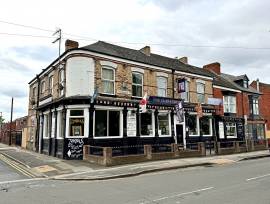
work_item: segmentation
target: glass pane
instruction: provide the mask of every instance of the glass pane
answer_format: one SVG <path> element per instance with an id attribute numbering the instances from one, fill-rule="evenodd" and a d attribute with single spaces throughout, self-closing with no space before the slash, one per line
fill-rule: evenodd
<path id="1" fill-rule="evenodd" d="M 105 68 L 103 68 L 102 71 L 102 77 L 103 79 L 114 80 L 114 70 Z"/>
<path id="2" fill-rule="evenodd" d="M 200 83 L 197 83 L 197 93 L 204 93 L 204 84 Z"/>
<path id="3" fill-rule="evenodd" d="M 96 137 L 101 136 L 107 136 L 107 111 L 105 110 L 96 110 L 95 113 L 95 135 Z"/>
<path id="4" fill-rule="evenodd" d="M 195 115 L 190 115 L 188 119 L 189 129 L 189 134 L 192 135 L 197 135 L 198 133 L 197 120 L 197 116 Z"/>
<path id="5" fill-rule="evenodd" d="M 166 89 L 167 87 L 167 78 L 163 77 L 158 77 L 157 84 L 158 88 L 161 88 Z"/>
<path id="6" fill-rule="evenodd" d="M 84 110 L 70 110 L 70 116 L 83 116 L 84 114 Z"/>
<path id="7" fill-rule="evenodd" d="M 210 121 L 211 121 L 209 117 L 205 116 L 204 116 L 200 119 L 201 121 L 201 131 L 203 135 L 210 135 L 211 133 L 211 129 L 210 131 L 211 126 L 210 125 Z"/>
<path id="8" fill-rule="evenodd" d="M 109 111 L 109 136 L 119 136 L 120 134 L 120 112 L 118 111 Z"/>
<path id="9" fill-rule="evenodd" d="M 163 115 L 158 115 L 159 131 L 160 134 L 163 135 L 168 135 L 170 134 L 169 129 L 169 115 L 167 114 Z"/>
<path id="10" fill-rule="evenodd" d="M 162 97 L 166 97 L 166 89 L 158 89 L 158 96 Z"/>
<path id="11" fill-rule="evenodd" d="M 236 128 L 236 124 L 234 123 L 226 123 L 226 134 L 228 138 L 236 138 L 237 136 Z"/>
<path id="12" fill-rule="evenodd" d="M 70 125 L 69 130 L 70 136 L 84 136 L 84 118 L 70 118 L 69 121 L 69 127 Z"/>
<path id="13" fill-rule="evenodd" d="M 136 73 L 132 73 L 132 77 L 133 79 L 132 83 L 134 84 L 138 84 L 142 85 L 142 74 Z"/>
<path id="14" fill-rule="evenodd" d="M 205 101 L 205 99 L 204 94 L 197 94 L 198 102 L 200 103 L 204 103 Z"/>
<path id="15" fill-rule="evenodd" d="M 153 134 L 152 123 L 152 114 L 150 113 L 141 113 L 141 135 L 151 135 Z"/>
<path id="16" fill-rule="evenodd" d="M 142 86 L 134 85 L 132 85 L 132 96 L 142 97 Z"/>
<path id="17" fill-rule="evenodd" d="M 103 81 L 103 92 L 106 93 L 110 94 L 114 94 L 114 82 L 110 81 Z"/>

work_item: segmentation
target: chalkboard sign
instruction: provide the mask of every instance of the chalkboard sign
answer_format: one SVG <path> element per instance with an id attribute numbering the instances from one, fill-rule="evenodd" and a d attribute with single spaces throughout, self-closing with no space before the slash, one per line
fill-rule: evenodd
<path id="1" fill-rule="evenodd" d="M 237 134 L 238 138 L 241 137 L 239 138 L 244 137 L 244 128 L 243 123 L 239 122 L 237 124 Z"/>
<path id="2" fill-rule="evenodd" d="M 83 147 L 84 143 L 83 139 L 79 138 L 70 139 L 67 139 L 66 143 L 67 145 L 65 149 L 66 151 L 66 155 L 64 156 L 68 159 L 73 160 L 82 160 L 83 158 Z"/>

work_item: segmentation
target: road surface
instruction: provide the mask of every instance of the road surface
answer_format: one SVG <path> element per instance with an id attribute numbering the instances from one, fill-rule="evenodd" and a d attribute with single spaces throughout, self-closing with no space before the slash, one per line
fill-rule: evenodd
<path id="1" fill-rule="evenodd" d="M 39 203 L 76 204 L 97 204 L 101 203 L 108 204 L 157 204 L 202 203 L 213 204 L 232 203 L 239 204 L 243 203 L 248 204 L 270 203 L 270 158 L 252 160 L 235 163 L 228 161 L 219 165 L 211 167 L 198 167 L 167 171 L 126 178 L 101 181 L 72 181 L 33 180 L 6 185 L 7 191 L 0 191 L 0 203 L 24 203 L 33 204 Z"/>

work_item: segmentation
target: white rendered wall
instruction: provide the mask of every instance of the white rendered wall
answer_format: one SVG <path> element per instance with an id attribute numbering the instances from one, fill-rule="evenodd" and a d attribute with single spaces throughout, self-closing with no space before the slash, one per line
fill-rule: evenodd
<path id="1" fill-rule="evenodd" d="M 79 95 L 82 96 L 86 96 L 93 95 L 94 89 L 94 74 L 95 66 L 94 61 L 92 58 L 84 57 L 72 57 L 67 60 L 66 67 L 66 97 Z"/>

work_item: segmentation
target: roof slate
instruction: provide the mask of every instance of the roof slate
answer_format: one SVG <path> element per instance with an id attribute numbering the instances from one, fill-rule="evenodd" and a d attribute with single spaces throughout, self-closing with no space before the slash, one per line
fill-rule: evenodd
<path id="1" fill-rule="evenodd" d="M 189 73 L 194 74 L 210 77 L 212 77 L 212 75 L 208 72 L 201 68 L 186 64 L 185 64 L 181 62 L 177 59 L 164 56 L 152 53 L 151 52 L 150 56 L 146 55 L 139 50 L 132 49 L 116 45 L 101 41 L 79 48 L 86 50 L 95 52 L 125 59 L 138 62 L 156 66 L 163 68 L 175 69 L 175 70 Z"/>

